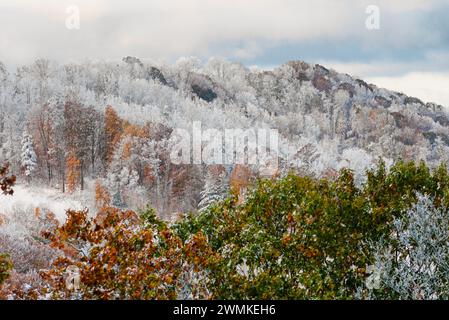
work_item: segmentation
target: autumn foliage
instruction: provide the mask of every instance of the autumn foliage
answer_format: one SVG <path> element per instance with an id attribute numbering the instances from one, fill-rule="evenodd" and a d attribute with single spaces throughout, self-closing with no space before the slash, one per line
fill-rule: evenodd
<path id="1" fill-rule="evenodd" d="M 110 207 L 102 208 L 94 219 L 88 217 L 87 211 L 68 211 L 65 224 L 46 235 L 52 246 L 66 253 L 54 261 L 52 269 L 42 273 L 42 276 L 52 289 L 52 298 L 63 299 L 78 297 L 85 299 L 172 299 L 177 298 L 188 271 L 202 269 L 211 257 L 206 239 L 200 233 L 185 243 L 164 223 L 156 218 L 151 210 L 141 214 L 141 219 L 133 211 L 123 211 Z M 78 267 L 82 284 L 79 292 L 67 289 L 65 281 L 67 267 Z M 197 297 L 206 298 L 207 293 L 195 289 Z"/>
<path id="2" fill-rule="evenodd" d="M 358 289 L 369 275 L 366 267 L 373 263 L 374 256 L 368 244 L 389 236 L 394 230 L 393 220 L 416 203 L 419 193 L 428 195 L 437 207 L 447 208 L 449 204 L 449 175 L 446 167 L 442 166 L 432 171 L 424 164 L 398 162 L 388 170 L 382 162 L 377 168 L 367 172 L 367 182 L 360 187 L 356 187 L 352 172 L 346 169 L 340 171 L 335 179 L 316 179 L 292 174 L 280 180 L 263 180 L 248 190 L 243 204 L 235 201 L 238 195 L 214 205 L 196 215 L 192 215 L 175 226 L 184 240 L 190 238 L 192 233 L 202 232 L 213 251 L 221 258 L 208 268 L 208 286 L 214 299 L 345 299 L 354 298 Z"/>
<path id="3" fill-rule="evenodd" d="M 68 157 L 66 161 L 67 171 L 67 180 L 66 182 L 67 186 L 67 190 L 70 192 L 74 192 L 80 180 L 80 171 L 79 173 L 80 165 L 80 161 L 73 153 L 68 156 Z"/>
<path id="4" fill-rule="evenodd" d="M 201 212 L 181 217 L 177 222 L 169 224 L 158 218 L 154 210 L 150 208 L 138 213 L 109 206 L 99 183 L 97 189 L 100 210 L 93 216 L 87 211 L 69 210 L 64 225 L 52 224 L 42 235 L 46 242 L 58 253 L 50 268 L 40 271 L 38 285 L 25 291 L 16 289 L 13 294 L 18 298 L 87 299 L 353 299 L 369 275 L 369 267 L 374 260 L 371 244 L 392 234 L 394 229 L 393 220 L 418 202 L 418 194 L 427 194 L 436 208 L 449 208 L 449 173 L 444 165 L 431 171 L 425 164 L 399 162 L 389 169 L 382 163 L 375 169 L 368 171 L 364 185 L 356 187 L 352 171 L 342 169 L 335 178 L 319 179 L 291 174 L 280 180 L 261 180 L 248 187 L 244 201 L 239 203 L 237 194 L 211 205 Z M 67 271 L 74 268 L 80 272 L 80 287 L 76 290 L 66 286 Z M 9 274 L 10 264 L 4 264 L 4 279 Z"/>
<path id="5" fill-rule="evenodd" d="M 252 176 L 251 170 L 247 166 L 237 164 L 231 174 L 230 181 L 230 187 L 231 193 L 238 196 L 238 202 L 241 203 L 244 201 L 244 197 L 247 189 L 250 183 L 250 180 Z"/>
<path id="6" fill-rule="evenodd" d="M 96 206 L 97 208 L 101 208 L 106 207 L 110 205 L 111 199 L 110 195 L 107 189 L 103 186 L 101 184 L 98 180 L 95 186 L 95 198 Z"/>
<path id="7" fill-rule="evenodd" d="M 15 176 L 8 176 L 8 172 L 9 166 L 7 163 L 6 165 L 0 166 L 0 187 L 2 191 L 3 194 L 12 195 L 14 191 L 13 192 L 12 186 L 15 184 L 16 178 Z"/>
<path id="8" fill-rule="evenodd" d="M 108 106 L 105 111 L 105 122 L 104 127 L 105 125 L 106 143 L 106 160 L 111 162 L 115 148 L 120 140 L 123 129 L 123 122 L 119 117 L 114 109 L 110 106 Z"/>

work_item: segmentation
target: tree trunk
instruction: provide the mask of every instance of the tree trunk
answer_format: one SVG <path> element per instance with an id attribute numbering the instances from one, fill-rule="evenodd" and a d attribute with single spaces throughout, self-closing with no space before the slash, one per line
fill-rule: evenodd
<path id="1" fill-rule="evenodd" d="M 80 162 L 80 178 L 81 190 L 84 190 L 84 163 L 82 159 Z"/>
<path id="2" fill-rule="evenodd" d="M 65 159 L 62 155 L 60 158 L 60 171 L 62 183 L 62 192 L 65 193 L 65 168 L 66 162 L 65 164 Z"/>

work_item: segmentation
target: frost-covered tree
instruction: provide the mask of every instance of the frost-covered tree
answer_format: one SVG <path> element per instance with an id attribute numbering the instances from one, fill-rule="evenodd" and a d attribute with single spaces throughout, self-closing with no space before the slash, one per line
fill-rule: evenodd
<path id="1" fill-rule="evenodd" d="M 340 168 L 348 168 L 354 172 L 356 181 L 359 185 L 365 178 L 365 174 L 366 170 L 373 166 L 374 161 L 371 155 L 362 149 L 356 148 L 350 148 L 343 151 L 341 156 L 341 160 L 338 166 L 340 170 Z"/>
<path id="2" fill-rule="evenodd" d="M 200 194 L 200 201 L 198 205 L 198 209 L 202 210 L 206 208 L 214 203 L 223 199 L 227 195 L 228 191 L 228 184 L 226 180 L 226 172 L 221 170 L 219 172 L 215 172 L 219 170 L 209 170 L 206 175 L 204 187 Z"/>
<path id="3" fill-rule="evenodd" d="M 24 132 L 22 139 L 22 143 L 21 164 L 24 170 L 24 174 L 28 181 L 30 180 L 33 173 L 36 170 L 37 164 L 36 154 L 34 150 L 32 136 L 26 132 Z"/>
<path id="4" fill-rule="evenodd" d="M 139 178 L 138 174 L 135 170 L 131 170 L 127 167 L 125 162 L 122 158 L 123 148 L 119 148 L 114 154 L 106 179 L 107 185 L 112 194 L 112 201 L 113 205 L 120 208 L 125 206 L 125 201 L 122 194 L 137 186 Z"/>
<path id="5" fill-rule="evenodd" d="M 431 198 L 419 195 L 419 200 L 415 206 L 400 218 L 395 219 L 393 223 L 394 229 L 390 239 L 384 239 L 372 246 L 375 253 L 375 264 L 368 268 L 369 275 L 365 287 L 359 292 L 360 297 L 374 299 L 412 299 L 416 300 L 449 299 L 449 211 L 445 209 L 435 208 Z"/>
<path id="6" fill-rule="evenodd" d="M 113 171 L 108 174 L 107 181 L 108 185 L 113 192 L 113 197 L 112 201 L 115 206 L 120 208 L 125 206 L 125 202 L 123 198 L 123 193 L 132 189 L 132 188 L 137 186 L 138 179 L 138 175 L 136 171 L 130 170 L 126 167 L 122 167 L 120 170 L 117 166 Z"/>

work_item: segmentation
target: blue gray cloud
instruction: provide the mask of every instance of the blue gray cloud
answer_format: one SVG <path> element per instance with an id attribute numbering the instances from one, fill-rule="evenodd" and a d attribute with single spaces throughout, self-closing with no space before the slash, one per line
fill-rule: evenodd
<path id="1" fill-rule="evenodd" d="M 354 73 L 362 77 L 386 83 L 385 79 L 404 79 L 411 74 L 429 75 L 435 74 L 439 82 L 449 71 L 449 0 L 316 0 L 312 2 L 307 0 L 126 0 L 22 0 L 8 1 L 0 1 L 0 61 L 13 65 L 30 62 L 39 57 L 45 57 L 62 62 L 87 59 L 119 59 L 124 56 L 133 55 L 159 62 L 171 62 L 182 56 L 194 55 L 204 59 L 214 56 L 221 56 L 251 65 L 266 67 L 276 66 L 288 60 L 300 59 L 312 62 L 328 63 L 343 72 Z M 380 10 L 380 30 L 369 30 L 365 28 L 366 10 L 367 5 L 377 5 Z M 67 18 L 66 7 L 76 5 L 80 10 L 80 30 L 69 30 L 64 26 Z M 449 104 L 449 92 L 446 98 L 439 94 L 437 102 Z M 426 75 L 426 81 L 422 81 L 421 86 L 431 86 L 432 82 Z"/>

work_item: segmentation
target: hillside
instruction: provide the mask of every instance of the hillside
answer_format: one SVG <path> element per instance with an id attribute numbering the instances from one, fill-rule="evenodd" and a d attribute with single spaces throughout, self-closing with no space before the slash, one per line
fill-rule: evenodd
<path id="1" fill-rule="evenodd" d="M 15 74 L 9 74 L 5 66 L 0 64 L 0 152 L 2 160 L 10 162 L 13 173 L 35 185 L 45 184 L 67 192 L 85 188 L 83 180 L 92 178 L 105 188 L 118 207 L 139 208 L 150 202 L 162 216 L 170 216 L 175 212 L 198 210 L 198 203 L 207 203 L 208 196 L 215 199 L 224 195 L 236 176 L 244 171 L 243 185 L 259 172 L 254 166 L 224 165 L 175 165 L 169 160 L 173 129 L 192 130 L 193 123 L 200 121 L 203 129 L 211 128 L 221 130 L 232 128 L 256 129 L 267 128 L 279 130 L 279 176 L 292 170 L 308 175 L 333 176 L 337 170 L 349 166 L 359 177 L 381 157 L 388 164 L 398 159 L 411 160 L 425 160 L 431 167 L 442 161 L 447 161 L 449 152 L 449 117 L 444 107 L 374 86 L 363 81 L 321 66 L 298 61 L 289 62 L 271 71 L 249 69 L 240 64 L 213 58 L 203 65 L 196 58 L 184 58 L 171 65 L 158 65 L 127 56 L 121 62 L 91 62 L 61 65 L 41 58 L 33 64 L 19 67 Z M 24 133 L 28 133 L 36 159 L 28 176 L 23 164 Z"/>

